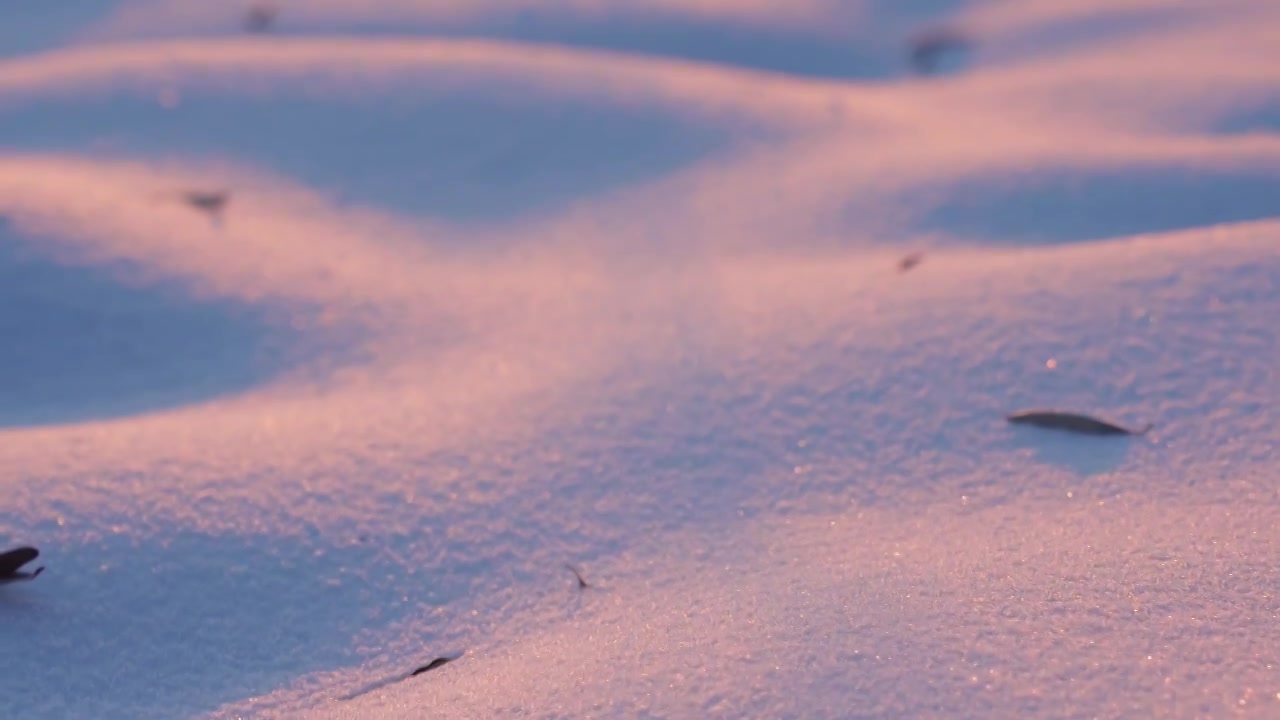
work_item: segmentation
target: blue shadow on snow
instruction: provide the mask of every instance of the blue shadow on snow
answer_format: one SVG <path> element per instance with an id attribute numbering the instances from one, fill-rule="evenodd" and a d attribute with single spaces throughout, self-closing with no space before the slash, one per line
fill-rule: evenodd
<path id="1" fill-rule="evenodd" d="M 1277 213 L 1276 193 L 1280 172 L 1152 169 L 1111 173 L 1069 173 L 1023 178 L 965 180 L 938 191 L 944 198 L 923 216 L 920 230 L 996 242 L 1042 244 L 1067 243 L 1149 233 L 1158 233 L 1274 217 Z"/>
<path id="2" fill-rule="evenodd" d="M 199 303 L 172 287 L 131 288 L 113 279 L 109 268 L 70 267 L 43 259 L 34 250 L 36 240 L 18 235 L 7 221 L 0 220 L 0 399 L 0 428 L 94 420 L 122 416 L 202 401 L 248 389 L 285 370 L 292 363 L 287 346 L 294 331 L 271 325 L 264 313 L 235 303 Z"/>
<path id="3" fill-rule="evenodd" d="M 320 538 L 212 536 L 185 531 L 144 542 L 127 535 L 113 535 L 85 545 L 41 547 L 46 573 L 31 583 L 0 586 L 0 644 L 11 650 L 0 657 L 0 690 L 8 717 L 126 717 L 140 720 L 198 716 L 228 703 L 268 693 L 307 673 L 338 668 L 360 661 L 354 639 L 370 626 L 381 627 L 421 607 L 428 597 L 422 576 L 389 565 L 375 544 L 325 548 Z M 417 657 L 403 659 L 407 669 L 421 662 Z"/>
<path id="4" fill-rule="evenodd" d="M 131 155 L 242 158 L 297 179 L 341 200 L 456 221 L 501 221 L 529 212 L 554 210 L 579 199 L 668 174 L 726 146 L 730 132 L 668 116 L 659 110 L 623 110 L 578 100 L 532 98 L 500 87 L 491 91 L 382 93 L 356 99 L 263 98 L 189 94 L 173 109 L 162 108 L 156 98 L 131 95 L 76 101 L 61 100 L 9 111 L 0 116 L 0 143 L 40 149 L 119 153 Z"/>

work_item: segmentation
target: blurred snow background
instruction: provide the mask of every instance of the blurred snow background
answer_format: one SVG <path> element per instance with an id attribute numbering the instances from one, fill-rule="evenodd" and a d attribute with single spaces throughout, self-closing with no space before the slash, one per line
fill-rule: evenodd
<path id="1" fill-rule="evenodd" d="M 1268 0 L 748 1 L 279 0 L 265 32 L 245 31 L 249 3 L 99 2 L 0 5 L 0 488 L 0 541 L 39 546 L 48 571 L 33 583 L 0 587 L 0 689 L 8 716 L 31 718 L 494 718 L 1276 717 L 1280 709 L 1280 486 L 1276 482 L 1280 352 L 1280 6 Z M 1156 429 L 1144 438 L 1090 438 L 1006 425 L 1004 413 L 1030 406 L 1061 406 Z M 973 41 L 935 76 L 913 75 L 906 56 L 911 38 L 944 27 Z M 183 203 L 189 191 L 230 193 L 216 217 Z M 395 683 L 435 657 L 458 655 L 450 665 Z M 914 251 L 924 260 L 904 274 L 897 262 Z"/>

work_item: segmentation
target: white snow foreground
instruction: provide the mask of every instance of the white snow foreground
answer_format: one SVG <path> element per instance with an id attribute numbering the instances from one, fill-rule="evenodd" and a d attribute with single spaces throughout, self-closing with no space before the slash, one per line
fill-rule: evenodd
<path id="1" fill-rule="evenodd" d="M 0 590 L 0 685 L 7 715 L 27 718 L 1266 717 L 1280 714 L 1280 578 L 1276 448 L 1280 299 L 1280 66 L 1274 50 L 1280 7 L 1266 2 L 955 2 L 933 17 L 886 2 L 735 3 L 664 0 L 649 13 L 597 3 L 320 2 L 281 10 L 270 33 L 241 34 L 234 7 L 151 0 L 114 5 L 102 16 L 36 15 L 0 60 L 0 394 L 0 541 L 39 546 L 45 574 Z M 973 34 L 971 62 L 958 74 L 916 79 L 902 69 L 907 35 L 946 24 Z M 1091 438 L 1005 424 L 1005 412 L 1044 405 L 1089 412 L 1154 431 L 1141 438 Z M 183 204 L 181 193 L 229 190 L 218 219 Z M 922 263 L 899 273 L 899 259 L 922 250 Z M 407 678 L 439 656 L 458 659 Z"/>

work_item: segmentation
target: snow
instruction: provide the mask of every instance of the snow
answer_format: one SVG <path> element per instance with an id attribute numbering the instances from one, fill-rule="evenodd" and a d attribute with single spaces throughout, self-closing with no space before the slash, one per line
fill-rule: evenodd
<path id="1" fill-rule="evenodd" d="M 805 717 L 1273 717 L 1280 713 L 1280 488 L 1275 481 L 1280 404 L 1280 123 L 1280 5 L 1265 1 L 1076 0 L 941 2 L 470 2 L 423 0 L 283 2 L 271 33 L 245 34 L 241 5 L 141 0 L 22 10 L 0 33 L 0 392 L 0 549 L 32 543 L 48 569 L 36 581 L 0 586 L 0 686 L 9 716 L 29 718 Z M 1145 437 L 1095 438 L 1006 424 L 1008 411 L 1055 406 L 1153 430 Z M 944 26 L 972 35 L 973 48 L 945 75 L 912 77 L 903 45 L 914 33 Z M 231 200 L 217 218 L 183 203 L 182 192 L 227 189 Z M 901 257 L 923 251 L 920 265 L 899 273 Z M 437 656 L 457 660 L 409 678 Z"/>

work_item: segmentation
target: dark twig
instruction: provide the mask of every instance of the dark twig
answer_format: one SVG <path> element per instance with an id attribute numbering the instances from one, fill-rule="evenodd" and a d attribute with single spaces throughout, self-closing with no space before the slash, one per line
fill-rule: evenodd
<path id="1" fill-rule="evenodd" d="M 579 571 L 571 565 L 567 564 L 564 566 L 572 572 L 577 580 L 579 589 L 588 589 L 590 586 L 583 578 Z"/>
<path id="2" fill-rule="evenodd" d="M 919 265 L 922 261 L 924 256 L 923 252 L 913 252 L 901 258 L 898 264 L 899 272 L 904 273 Z"/>
<path id="3" fill-rule="evenodd" d="M 184 202 L 196 209 L 215 215 L 219 214 L 226 206 L 230 198 L 230 193 L 225 191 L 187 191 L 182 194 Z"/>
<path id="4" fill-rule="evenodd" d="M 413 677 L 418 675 L 438 668 L 455 659 L 456 658 L 442 657 L 438 657 L 429 663 L 414 670 L 409 677 Z"/>
<path id="5" fill-rule="evenodd" d="M 246 31 L 253 32 L 264 32 L 270 29 L 274 22 L 278 14 L 278 9 L 271 5 L 254 5 L 246 14 L 243 21 L 243 25 Z"/>
<path id="6" fill-rule="evenodd" d="M 1008 422 L 1016 424 L 1024 424 L 1053 429 L 1063 430 L 1083 434 L 1104 436 L 1127 435 L 1135 436 L 1143 435 L 1154 426 L 1150 423 L 1138 430 L 1128 428 L 1081 414 L 1048 410 L 1030 410 L 1017 412 L 1007 416 Z"/>
<path id="7" fill-rule="evenodd" d="M 944 56 L 951 52 L 963 52 L 969 49 L 971 41 L 959 32 L 952 29 L 943 28 L 931 30 L 920 34 L 910 41 L 909 61 L 916 72 L 923 75 L 932 74 L 938 70 Z"/>
<path id="8" fill-rule="evenodd" d="M 447 656 L 437 657 L 429 663 L 417 668 L 408 674 L 392 676 L 372 683 L 352 692 L 342 696 L 338 699 L 346 701 L 356 698 L 387 686 L 394 683 L 401 682 L 438 668 L 461 657 L 461 653 L 451 657 Z"/>
<path id="9" fill-rule="evenodd" d="M 30 572 L 19 569 L 39 557 L 39 552 L 36 548 L 23 546 L 0 554 L 0 583 L 6 583 L 32 580 L 39 576 L 45 568 L 41 566 Z"/>

